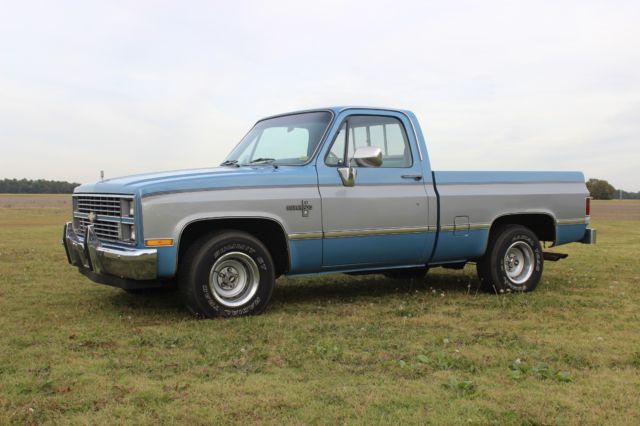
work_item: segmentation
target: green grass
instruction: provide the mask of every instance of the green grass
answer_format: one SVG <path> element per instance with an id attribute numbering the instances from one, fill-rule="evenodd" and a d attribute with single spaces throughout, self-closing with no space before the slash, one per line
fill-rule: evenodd
<path id="1" fill-rule="evenodd" d="M 496 296 L 478 293 L 474 267 L 468 266 L 462 271 L 431 270 L 426 281 L 393 281 L 380 276 L 362 277 L 335 276 L 279 280 L 271 307 L 260 317 L 204 321 L 191 318 L 171 293 L 135 297 L 119 290 L 92 284 L 67 265 L 60 241 L 62 223 L 68 218 L 68 209 L 0 209 L 0 423 L 141 424 L 177 423 L 200 424 L 230 423 L 365 424 L 395 423 L 545 424 L 640 424 L 640 263 L 640 221 L 592 220 L 599 233 L 597 246 L 569 245 L 557 250 L 571 254 L 567 260 L 547 264 L 539 289 L 532 294 Z"/>
<path id="2" fill-rule="evenodd" d="M 71 197 L 71 194 L 43 194 L 37 193 L 39 194 L 23 193 L 0 193 L 0 196 L 16 197 L 25 198 L 37 197 L 40 198 L 49 198 L 53 197 L 58 198 Z"/>

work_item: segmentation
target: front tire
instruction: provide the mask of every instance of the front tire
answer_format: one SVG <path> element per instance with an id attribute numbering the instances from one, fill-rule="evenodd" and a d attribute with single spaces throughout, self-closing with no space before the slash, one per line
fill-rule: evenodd
<path id="1" fill-rule="evenodd" d="M 222 231 L 204 236 L 189 248 L 180 264 L 179 277 L 179 288 L 187 309 L 197 316 L 207 318 L 219 316 L 228 317 L 260 314 L 266 308 L 273 294 L 275 278 L 273 260 L 267 248 L 257 239 L 248 233 L 240 231 Z"/>
<path id="2" fill-rule="evenodd" d="M 538 238 L 530 229 L 520 225 L 507 225 L 495 230 L 490 238 L 486 253 L 477 263 L 477 270 L 483 290 L 496 293 L 513 292 L 526 292 L 535 290 L 542 274 L 543 268 L 543 255 Z"/>

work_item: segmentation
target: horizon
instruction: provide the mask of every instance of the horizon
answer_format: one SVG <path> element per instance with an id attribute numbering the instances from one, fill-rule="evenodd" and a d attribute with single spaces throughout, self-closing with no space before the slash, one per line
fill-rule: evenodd
<path id="1" fill-rule="evenodd" d="M 188 10 L 179 4 L 150 2 L 89 4 L 66 1 L 53 4 L 9 3 L 0 17 L 0 129 L 0 175 L 10 178 L 61 180 L 84 183 L 98 180 L 102 169 L 110 177 L 168 170 L 216 167 L 257 120 L 268 115 L 331 104 L 393 105 L 413 111 L 422 125 L 433 170 L 577 170 L 629 192 L 640 192 L 640 54 L 639 4 L 627 0 L 613 3 L 568 1 L 561 4 L 548 1 L 525 4 L 463 2 L 452 4 L 361 2 L 346 4 L 334 1 L 311 5 L 277 0 L 266 5 L 256 0 L 224 5 L 196 0 Z"/>
<path id="2" fill-rule="evenodd" d="M 51 183 L 60 183 L 80 186 L 81 184 L 103 181 L 107 181 L 110 179 L 114 179 L 134 176 L 132 175 L 125 175 L 123 176 L 115 176 L 111 178 L 106 176 L 102 179 L 96 181 L 80 182 L 76 182 L 64 180 L 52 180 L 41 178 L 34 179 L 20 178 L 12 178 L 0 177 L 0 181 L 5 180 L 13 180 L 20 181 L 25 180 L 33 182 L 39 181 L 43 181 Z M 630 191 L 623 188 L 614 188 L 616 192 L 621 191 L 628 194 L 640 194 L 640 191 Z M 9 192 L 8 194 L 37 194 L 46 195 L 49 193 L 35 193 L 21 192 L 13 193 Z M 591 179 L 598 180 L 602 180 L 609 183 L 606 179 L 600 179 L 585 176 L 585 183 Z M 178 169 L 173 171 L 175 172 L 192 170 L 190 169 Z M 59 195 L 63 193 L 54 193 L 48 195 Z M 143 173 L 140 175 L 153 174 L 153 172 L 148 173 Z M 635 200 L 637 199 L 631 198 L 627 200 Z M 168 170 L 164 172 L 170 172 L 173 170 Z M 533 171 L 523 171 L 526 172 L 535 172 Z M 0 192 L 0 196 L 4 193 Z M 462 172 L 461 170 L 456 172 Z M 622 200 L 626 199 L 620 198 Z M 614 199 L 616 199 L 614 195 Z"/>

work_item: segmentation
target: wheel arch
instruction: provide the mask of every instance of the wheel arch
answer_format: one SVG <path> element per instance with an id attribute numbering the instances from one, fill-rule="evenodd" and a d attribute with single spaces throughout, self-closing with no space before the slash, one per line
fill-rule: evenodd
<path id="1" fill-rule="evenodd" d="M 176 271 L 179 267 L 180 262 L 189 246 L 201 236 L 214 231 L 229 230 L 243 231 L 252 235 L 263 243 L 272 256 L 275 268 L 276 277 L 290 271 L 290 252 L 287 235 L 282 224 L 273 218 L 263 217 L 227 217 L 225 218 L 203 218 L 194 220 L 186 224 L 179 233 L 176 263 Z"/>
<path id="2" fill-rule="evenodd" d="M 541 241 L 549 241 L 555 243 L 557 237 L 556 232 L 556 220 L 554 216 L 547 212 L 530 212 L 525 213 L 509 213 L 496 217 L 492 222 L 489 231 L 489 239 L 499 227 L 506 225 L 521 225 L 530 229 L 537 237 Z"/>

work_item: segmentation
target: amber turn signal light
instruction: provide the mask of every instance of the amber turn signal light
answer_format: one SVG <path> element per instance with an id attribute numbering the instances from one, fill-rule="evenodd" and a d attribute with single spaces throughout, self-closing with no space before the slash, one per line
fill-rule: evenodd
<path id="1" fill-rule="evenodd" d="M 172 246 L 173 244 L 173 239 L 149 239 L 145 240 L 145 246 L 151 247 L 155 247 Z"/>

